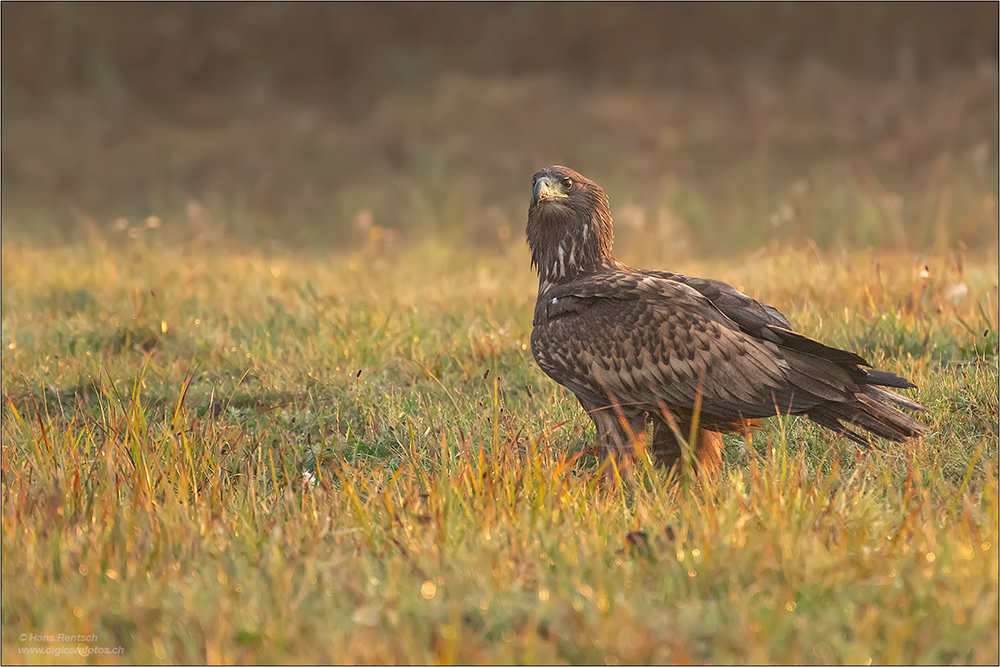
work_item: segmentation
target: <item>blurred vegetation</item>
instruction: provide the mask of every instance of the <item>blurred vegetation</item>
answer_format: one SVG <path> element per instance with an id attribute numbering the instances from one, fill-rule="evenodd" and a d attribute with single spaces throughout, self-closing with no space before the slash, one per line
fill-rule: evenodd
<path id="1" fill-rule="evenodd" d="M 164 237 L 185 240 L 211 234 L 243 246 L 360 247 L 374 240 L 390 246 L 433 234 L 490 249 L 521 235 L 529 175 L 546 163 L 566 163 L 606 186 L 622 231 L 657 235 L 665 252 L 728 253 L 792 239 L 826 248 L 873 247 L 944 251 L 966 245 L 973 251 L 997 246 L 998 12 L 996 3 L 670 4 L 444 4 L 4 3 L 2 7 L 2 210 L 5 233 L 50 242 L 81 240 L 102 229 L 132 228 L 155 215 Z"/>
<path id="2" fill-rule="evenodd" d="M 705 85 L 704 74 L 691 67 L 692 60 L 706 57 L 730 66 L 751 59 L 791 64 L 815 57 L 855 75 L 922 79 L 949 68 L 966 68 L 997 59 L 998 8 L 992 3 L 637 3 L 549 5 L 544 3 L 413 3 L 140 3 L 13 3 L 3 9 L 3 74 L 6 86 L 35 98 L 65 89 L 116 86 L 141 105 L 169 108 L 191 94 L 233 93 L 249 86 L 266 85 L 285 96 L 343 100 L 387 87 L 424 84 L 441 71 L 458 71 L 469 75 L 500 76 L 553 72 L 584 83 L 607 82 L 646 86 Z"/>

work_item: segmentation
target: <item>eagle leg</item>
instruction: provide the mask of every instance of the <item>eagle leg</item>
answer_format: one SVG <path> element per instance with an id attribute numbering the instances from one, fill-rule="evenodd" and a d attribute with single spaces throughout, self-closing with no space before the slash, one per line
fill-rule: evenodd
<path id="1" fill-rule="evenodd" d="M 595 424 L 596 434 L 596 445 L 598 449 L 600 463 L 603 468 L 606 481 L 613 482 L 616 468 L 623 479 L 630 475 L 637 452 L 644 451 L 648 437 L 646 429 L 647 417 L 645 412 L 627 414 L 617 405 L 603 405 L 593 404 L 578 397 L 582 406 Z M 608 460 L 614 457 L 614 465 Z"/>
<path id="2" fill-rule="evenodd" d="M 683 448 L 677 437 L 667 422 L 658 416 L 650 416 L 653 423 L 653 432 L 650 447 L 652 457 L 658 465 L 669 468 L 676 465 L 683 465 Z M 711 478 L 716 478 L 722 470 L 722 433 L 699 428 L 697 432 L 694 455 L 702 469 Z M 690 434 L 691 423 L 683 421 L 678 423 L 678 430 L 685 435 Z"/>

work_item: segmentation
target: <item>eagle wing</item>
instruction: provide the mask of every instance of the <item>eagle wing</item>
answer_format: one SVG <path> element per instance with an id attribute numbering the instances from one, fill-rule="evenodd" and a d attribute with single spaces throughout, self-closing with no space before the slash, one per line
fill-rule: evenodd
<path id="1" fill-rule="evenodd" d="M 872 370 L 858 372 L 855 367 L 869 367 L 867 360 L 855 354 L 829 346 L 794 331 L 786 317 L 774 307 L 760 302 L 746 295 L 724 282 L 661 271 L 641 271 L 642 275 L 655 277 L 687 285 L 706 298 L 721 313 L 738 325 L 740 329 L 755 338 L 775 343 L 781 347 L 824 358 L 841 365 L 851 372 L 853 379 L 864 383 L 901 388 L 914 388 L 913 384 L 891 373 Z"/>
<path id="2" fill-rule="evenodd" d="M 640 272 L 646 276 L 651 276 L 687 285 L 709 300 L 717 309 L 739 325 L 741 329 L 757 337 L 770 339 L 768 326 L 774 326 L 788 330 L 792 328 L 786 317 L 775 308 L 757 301 L 724 282 L 717 280 L 693 277 L 682 274 L 648 270 Z M 771 340 L 777 343 L 781 340 Z"/>
<path id="3" fill-rule="evenodd" d="M 699 391 L 702 395 L 702 414 L 706 425 L 775 415 L 776 411 L 802 413 L 823 402 L 848 402 L 859 389 L 855 374 L 864 372 L 806 352 L 781 347 L 782 332 L 800 336 L 776 323 L 762 305 L 744 296 L 749 305 L 725 293 L 724 311 L 693 286 L 645 272 L 592 275 L 551 289 L 538 297 L 531 345 L 536 362 L 548 375 L 591 404 L 606 405 L 615 401 L 627 409 L 657 411 L 660 406 L 690 414 Z M 772 335 L 756 337 L 743 327 L 751 321 L 740 309 L 764 319 L 757 328 Z M 863 363 L 857 355 L 833 350 Z"/>
<path id="4" fill-rule="evenodd" d="M 914 384 L 894 373 L 871 369 L 867 360 L 853 353 L 829 346 L 794 331 L 786 317 L 774 307 L 755 300 L 722 281 L 694 277 L 662 271 L 641 271 L 643 275 L 653 276 L 687 285 L 709 300 L 716 309 L 739 326 L 741 330 L 756 338 L 776 343 L 783 348 L 822 358 L 835 363 L 847 370 L 853 380 L 861 384 L 890 387 L 898 389 L 916 388 Z M 879 395 L 883 398 L 914 410 L 924 410 L 922 406 L 906 399 L 900 402 L 895 394 Z M 858 367 L 870 367 L 862 370 Z"/>

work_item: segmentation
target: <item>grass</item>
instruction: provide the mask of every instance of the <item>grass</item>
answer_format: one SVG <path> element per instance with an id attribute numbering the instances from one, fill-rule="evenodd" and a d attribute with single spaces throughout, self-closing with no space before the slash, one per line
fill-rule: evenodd
<path id="1" fill-rule="evenodd" d="M 161 244 L 148 229 L 122 241 L 95 234 L 87 244 L 50 246 L 6 239 L 2 247 L 2 649 L 4 662 L 60 662 L 81 657 L 23 653 L 23 649 L 77 650 L 79 645 L 123 652 L 93 654 L 94 662 L 591 663 L 681 662 L 990 663 L 998 656 L 998 396 L 996 254 L 819 253 L 812 247 L 773 246 L 739 260 L 677 263 L 665 268 L 724 279 L 784 311 L 803 333 L 865 354 L 876 365 L 917 382 L 931 435 L 920 441 L 865 452 L 799 419 L 771 420 L 751 443 L 727 436 L 723 479 L 711 486 L 643 467 L 634 483 L 602 487 L 591 451 L 592 428 L 572 396 L 542 375 L 527 349 L 536 284 L 519 238 L 477 253 L 424 242 L 403 250 L 374 243 L 352 255 L 243 252 L 209 240 Z M 647 266 L 664 266 L 638 231 L 623 258 Z M 58 635 L 94 635 L 81 643 Z"/>

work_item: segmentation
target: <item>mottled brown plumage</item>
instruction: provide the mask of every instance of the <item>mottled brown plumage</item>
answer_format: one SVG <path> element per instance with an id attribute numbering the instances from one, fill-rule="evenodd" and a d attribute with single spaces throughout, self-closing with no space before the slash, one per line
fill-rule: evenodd
<path id="1" fill-rule="evenodd" d="M 604 457 L 616 452 L 629 459 L 636 442 L 645 442 L 648 422 L 654 427 L 649 445 L 654 459 L 668 466 L 678 461 L 682 451 L 670 420 L 687 440 L 700 395 L 695 454 L 709 473 L 721 468 L 721 432 L 744 432 L 759 419 L 779 414 L 802 415 L 863 445 L 869 442 L 849 425 L 889 440 L 901 441 L 924 434 L 925 427 L 890 404 L 922 411 L 920 404 L 882 387 L 911 388 L 915 386 L 892 373 L 872 370 L 861 356 L 830 347 L 795 332 L 780 311 L 756 301 L 723 282 L 658 271 L 638 270 L 624 265 L 611 254 L 613 231 L 608 198 L 598 185 L 566 167 L 550 166 L 535 173 L 526 233 L 533 264 L 540 278 L 531 339 L 533 357 L 547 375 L 574 393 L 596 425 L 598 445 Z"/>

